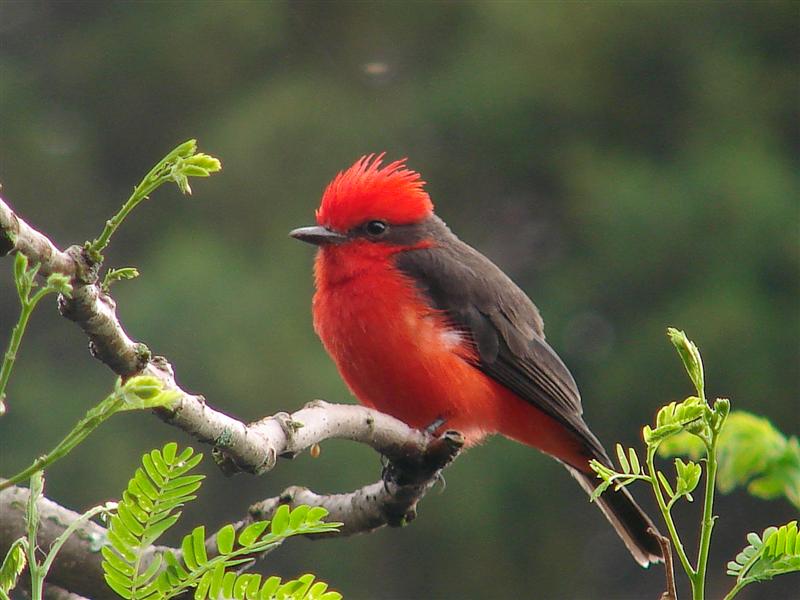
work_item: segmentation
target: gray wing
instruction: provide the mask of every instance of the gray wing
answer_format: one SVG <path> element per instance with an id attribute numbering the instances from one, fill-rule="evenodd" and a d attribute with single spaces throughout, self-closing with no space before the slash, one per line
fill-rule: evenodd
<path id="1" fill-rule="evenodd" d="M 545 341 L 542 320 L 536 307 L 523 291 L 487 258 L 454 236 L 440 220 L 436 219 L 436 238 L 440 243 L 435 247 L 410 250 L 397 254 L 396 266 L 410 278 L 436 308 L 446 313 L 453 325 L 466 333 L 473 342 L 477 351 L 475 367 L 578 434 L 600 457 L 606 454 L 583 421 L 580 396 L 574 380 L 566 366 Z"/>

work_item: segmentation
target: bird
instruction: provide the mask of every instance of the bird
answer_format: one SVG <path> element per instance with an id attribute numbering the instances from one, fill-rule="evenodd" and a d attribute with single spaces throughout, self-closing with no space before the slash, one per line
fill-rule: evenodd
<path id="1" fill-rule="evenodd" d="M 530 298 L 493 262 L 457 237 L 437 214 L 420 174 L 408 167 L 406 158 L 384 164 L 385 153 L 365 155 L 334 177 L 324 190 L 316 215 L 316 225 L 294 229 L 289 236 L 318 247 L 314 265 L 315 292 L 312 301 L 313 327 L 358 402 L 392 416 L 414 428 L 433 431 L 443 427 L 461 432 L 470 448 L 496 433 L 537 449 L 561 462 L 586 492 L 591 494 L 599 483 L 588 462 L 594 458 L 607 466 L 613 465 L 601 443 L 584 421 L 580 394 L 572 374 L 545 339 L 542 316 Z M 596 502 L 638 564 L 644 567 L 664 559 L 657 529 L 625 488 L 601 495 Z"/>

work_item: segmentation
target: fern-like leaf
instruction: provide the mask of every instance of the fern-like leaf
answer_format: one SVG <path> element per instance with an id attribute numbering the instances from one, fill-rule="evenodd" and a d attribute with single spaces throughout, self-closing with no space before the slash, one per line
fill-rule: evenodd
<path id="1" fill-rule="evenodd" d="M 313 596 L 306 594 L 314 587 L 303 588 L 303 595 L 291 595 L 280 587 L 262 594 L 264 587 L 274 579 L 269 579 L 262 587 L 260 577 L 251 574 L 237 575 L 232 569 L 252 561 L 256 555 L 261 555 L 272 550 L 290 536 L 325 533 L 335 531 L 341 523 L 326 523 L 321 520 L 327 515 L 327 509 L 316 507 L 300 506 L 292 510 L 285 504 L 277 510 L 272 520 L 252 523 L 237 533 L 233 525 L 225 525 L 215 534 L 216 546 L 216 556 L 209 558 L 206 551 L 204 527 L 197 527 L 182 540 L 180 558 L 171 552 L 166 552 L 164 556 L 166 567 L 157 579 L 157 585 L 164 598 L 171 598 L 191 588 L 195 588 L 194 597 L 198 600 L 222 598 L 251 599 L 272 598 L 274 593 L 276 598 L 291 598 L 335 600 L 341 596 L 325 595 L 324 590 Z"/>
<path id="2" fill-rule="evenodd" d="M 709 407 L 698 397 L 692 396 L 679 403 L 673 402 L 661 408 L 657 414 L 655 428 L 648 426 L 643 427 L 643 437 L 648 446 L 658 445 L 664 440 L 683 431 L 697 435 L 708 436 L 708 426 L 703 419 Z"/>
<path id="3" fill-rule="evenodd" d="M 792 521 L 778 528 L 769 526 L 760 537 L 755 533 L 748 534 L 747 539 L 749 543 L 736 557 L 734 561 L 730 561 L 727 566 L 728 575 L 735 576 L 740 584 L 745 585 L 753 582 L 769 580 L 778 575 L 800 571 L 800 537 L 798 530 L 797 521 Z"/>
<path id="4" fill-rule="evenodd" d="M 204 476 L 186 474 L 201 461 L 202 456 L 189 447 L 178 453 L 176 443 L 167 443 L 162 450 L 154 450 L 144 455 L 141 466 L 130 481 L 115 514 L 111 517 L 108 535 L 111 546 L 102 548 L 104 577 L 109 586 L 122 597 L 131 600 L 135 599 L 152 600 L 161 597 L 157 582 L 163 559 L 159 554 L 146 566 L 142 563 L 144 552 L 168 529 L 176 522 L 180 515 L 180 508 L 187 502 L 193 500 Z"/>
<path id="5" fill-rule="evenodd" d="M 237 575 L 236 573 L 219 571 L 215 573 L 207 572 L 197 589 L 194 598 L 202 600 L 218 600 L 222 599 L 245 600 L 341 600 L 342 596 L 339 592 L 328 590 L 328 584 L 321 581 L 315 581 L 315 576 L 311 574 L 306 574 L 296 579 L 284 581 L 273 575 L 262 582 L 262 575 L 248 574 Z"/>

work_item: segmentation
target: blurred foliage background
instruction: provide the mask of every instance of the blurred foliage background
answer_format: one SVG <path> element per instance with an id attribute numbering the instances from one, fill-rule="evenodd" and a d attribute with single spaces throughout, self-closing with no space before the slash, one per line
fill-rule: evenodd
<path id="1" fill-rule="evenodd" d="M 706 361 L 709 393 L 731 397 L 735 407 L 767 416 L 787 434 L 800 432 L 800 274 L 797 91 L 799 5 L 792 2 L 611 3 L 19 2 L 0 2 L 0 175 L 5 200 L 62 247 L 95 237 L 141 176 L 176 143 L 197 136 L 202 150 L 222 158 L 225 170 L 208 181 L 195 181 L 192 198 L 164 187 L 126 222 L 107 252 L 108 266 L 138 266 L 142 278 L 115 287 L 120 316 L 131 335 L 174 362 L 181 385 L 204 394 L 212 405 L 245 420 L 296 408 L 312 398 L 353 401 L 313 333 L 310 315 L 312 250 L 286 237 L 290 228 L 310 223 L 321 192 L 330 177 L 365 153 L 384 150 L 422 172 L 439 213 L 459 235 L 495 260 L 534 298 L 545 316 L 550 342 L 564 358 L 582 389 L 587 420 L 609 447 L 617 440 L 633 445 L 660 405 L 690 393 L 689 383 L 664 334 L 667 324 L 684 328 L 699 345 Z M 597 510 L 558 464 L 522 446 L 498 438 L 466 454 L 447 473 L 447 490 L 429 495 L 414 525 L 345 540 L 288 544 L 262 566 L 285 576 L 313 570 L 351 598 L 655 598 L 663 588 L 662 570 L 640 571 Z M 113 384 L 112 374 L 88 355 L 84 336 L 48 303 L 36 313 L 9 390 L 9 412 L 0 422 L 0 472 L 11 474 L 51 445 Z M 319 460 L 304 455 L 261 478 L 224 478 L 211 464 L 202 497 L 186 514 L 184 526 L 236 519 L 251 502 L 298 483 L 325 492 L 347 490 L 377 477 L 381 467 L 374 453 L 347 443 L 327 443 Z M 143 451 L 172 439 L 193 442 L 146 413 L 117 416 L 48 475 L 48 495 L 78 509 L 118 496 Z M 788 503 L 757 501 L 739 492 L 721 499 L 709 581 L 714 594 L 731 586 L 722 566 L 744 545 L 744 533 L 795 517 Z M 8 259 L 0 281 L 0 334 L 7 336 L 18 312 Z M 742 593 L 742 598 L 786 597 L 798 580 L 791 577 Z M 697 511 L 687 510 L 678 519 L 693 526 Z"/>

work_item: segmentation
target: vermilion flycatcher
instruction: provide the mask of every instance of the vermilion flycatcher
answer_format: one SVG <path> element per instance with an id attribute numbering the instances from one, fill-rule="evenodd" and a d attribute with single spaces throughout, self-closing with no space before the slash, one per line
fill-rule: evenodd
<path id="1" fill-rule="evenodd" d="M 320 246 L 315 265 L 314 327 L 349 387 L 361 403 L 391 415 L 420 430 L 439 422 L 462 433 L 470 446 L 495 432 L 536 448 L 560 460 L 588 493 L 594 490 L 597 480 L 588 463 L 591 458 L 612 465 L 602 445 L 584 422 L 579 392 L 568 369 L 545 340 L 542 320 L 536 306 L 495 264 L 459 239 L 436 214 L 419 174 L 406 168 L 404 159 L 381 167 L 382 155 L 363 157 L 328 184 L 316 215 L 317 225 L 293 230 L 290 236 Z M 644 566 L 662 559 L 661 547 L 648 529 L 655 527 L 625 489 L 604 494 L 596 501 L 638 563 Z"/>

